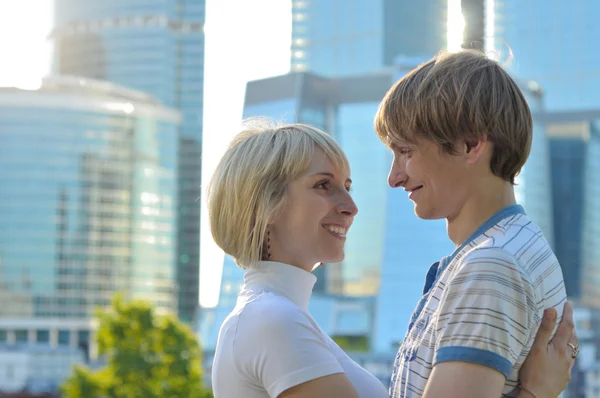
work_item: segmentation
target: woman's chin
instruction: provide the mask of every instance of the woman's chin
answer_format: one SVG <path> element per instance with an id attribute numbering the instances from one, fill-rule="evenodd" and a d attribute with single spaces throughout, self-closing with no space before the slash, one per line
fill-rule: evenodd
<path id="1" fill-rule="evenodd" d="M 324 264 L 337 263 L 341 262 L 343 261 L 345 257 L 345 252 L 340 252 L 342 253 L 337 253 L 333 254 L 330 256 L 328 256 L 322 260 L 320 262 Z"/>

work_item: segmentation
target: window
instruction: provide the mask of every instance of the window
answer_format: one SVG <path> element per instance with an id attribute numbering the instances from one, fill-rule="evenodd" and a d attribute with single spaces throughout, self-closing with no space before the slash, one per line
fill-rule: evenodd
<path id="1" fill-rule="evenodd" d="M 83 344 L 89 344 L 89 331 L 81 330 L 79 331 L 78 332 L 78 342 L 80 345 Z"/>
<path id="2" fill-rule="evenodd" d="M 36 333 L 36 342 L 39 344 L 49 344 L 50 340 L 49 335 L 49 331 L 47 330 L 37 330 Z"/>
<path id="3" fill-rule="evenodd" d="M 26 330 L 16 330 L 15 333 L 15 337 L 16 343 L 28 343 L 28 331 Z"/>
<path id="4" fill-rule="evenodd" d="M 69 345 L 70 341 L 70 331 L 68 330 L 59 330 L 58 333 L 58 345 L 60 345 L 64 346 Z"/>

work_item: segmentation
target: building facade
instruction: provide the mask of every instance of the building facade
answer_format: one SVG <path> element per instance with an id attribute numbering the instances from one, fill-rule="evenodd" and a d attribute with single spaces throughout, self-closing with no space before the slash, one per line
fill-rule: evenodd
<path id="1" fill-rule="evenodd" d="M 55 47 L 54 72 L 58 74 L 80 76 L 108 81 L 148 93 L 159 99 L 162 103 L 181 112 L 182 120 L 179 129 L 178 159 L 177 254 L 174 258 L 176 268 L 178 291 L 178 313 L 181 319 L 188 322 L 192 320 L 198 305 L 199 293 L 200 207 L 197 202 L 200 196 L 201 174 L 203 91 L 204 83 L 204 40 L 205 0 L 111 0 L 101 1 L 55 0 L 55 28 L 51 35 Z"/>
<path id="2" fill-rule="evenodd" d="M 393 66 L 395 57 L 400 54 L 408 56 L 424 56 L 429 57 L 446 47 L 447 7 L 447 0 L 421 0 L 417 2 L 401 0 L 292 0 L 292 34 L 291 69 L 294 73 L 306 71 L 329 77 L 338 77 L 376 72 L 385 67 Z"/>
<path id="3" fill-rule="evenodd" d="M 574 2 L 549 2 L 542 0 L 534 0 L 525 2 L 518 0 L 485 0 L 493 16 L 489 20 L 494 21 L 495 48 L 502 54 L 501 58 L 506 61 L 509 47 L 513 54 L 510 69 L 512 73 L 524 79 L 537 81 L 545 90 L 545 103 L 548 111 L 572 111 L 597 109 L 600 105 L 600 98 L 597 94 L 600 89 L 599 58 L 596 39 L 600 34 L 600 27 L 595 20 L 600 10 L 600 3 L 594 0 L 582 0 Z"/>
<path id="4" fill-rule="evenodd" d="M 160 309 L 175 311 L 177 302 L 177 281 L 173 262 L 175 255 L 177 188 L 177 136 L 180 120 L 179 112 L 164 107 L 149 95 L 104 82 L 59 77 L 46 79 L 41 88 L 35 91 L 8 89 L 0 90 L 0 205 L 0 296 L 4 302 L 15 304 L 0 308 L 0 318 L 90 318 L 96 306 L 108 306 L 115 292 L 124 292 L 126 297 L 147 299 Z"/>
<path id="5" fill-rule="evenodd" d="M 593 112 L 597 114 L 590 122 L 590 138 L 587 146 L 583 178 L 584 193 L 583 200 L 583 225 L 581 242 L 582 246 L 581 294 L 582 300 L 585 304 L 596 309 L 600 309 L 600 203 L 599 199 L 600 195 L 600 112 Z"/>
<path id="6" fill-rule="evenodd" d="M 550 163 L 550 144 L 545 125 L 538 115 L 544 114 L 543 94 L 536 82 L 516 80 L 527 101 L 533 116 L 533 133 L 531 149 L 527 161 L 515 180 L 515 194 L 517 203 L 523 205 L 530 219 L 537 224 L 552 247 L 554 247 L 554 233 L 552 191 L 552 173 Z"/>
<path id="7" fill-rule="evenodd" d="M 581 294 L 582 231 L 584 208 L 584 175 L 587 146 L 590 136 L 590 123 L 583 121 L 557 121 L 549 122 L 546 128 L 550 138 L 553 200 L 553 213 L 555 237 L 555 253 L 562 266 L 566 290 L 569 297 L 574 298 L 580 298 Z"/>
<path id="8" fill-rule="evenodd" d="M 540 115 L 551 138 L 553 157 L 553 175 L 554 207 L 557 255 L 562 266 L 568 295 L 581 300 L 584 304 L 600 310 L 600 229 L 597 225 L 600 221 L 600 203 L 597 198 L 599 194 L 598 189 L 600 170 L 600 109 L 588 111 L 553 112 Z"/>

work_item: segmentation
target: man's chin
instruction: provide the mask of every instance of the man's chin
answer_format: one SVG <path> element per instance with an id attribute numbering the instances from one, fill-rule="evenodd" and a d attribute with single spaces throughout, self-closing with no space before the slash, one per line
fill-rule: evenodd
<path id="1" fill-rule="evenodd" d="M 425 209 L 421 208 L 415 204 L 414 208 L 414 212 L 417 217 L 424 220 L 435 220 L 444 219 L 445 217 L 439 215 L 429 209 Z"/>

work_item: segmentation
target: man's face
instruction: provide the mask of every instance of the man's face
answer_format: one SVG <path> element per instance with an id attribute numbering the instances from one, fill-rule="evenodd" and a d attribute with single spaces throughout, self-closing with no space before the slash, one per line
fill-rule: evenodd
<path id="1" fill-rule="evenodd" d="M 395 142 L 391 146 L 394 157 L 388 179 L 389 185 L 393 188 L 403 187 L 407 192 L 409 199 L 413 201 L 416 215 L 423 219 L 436 219 L 451 218 L 458 214 L 468 195 L 468 172 L 467 163 L 463 156 L 444 153 L 440 145 L 434 142 L 426 140 L 418 140 L 415 144 L 403 142 Z"/>

